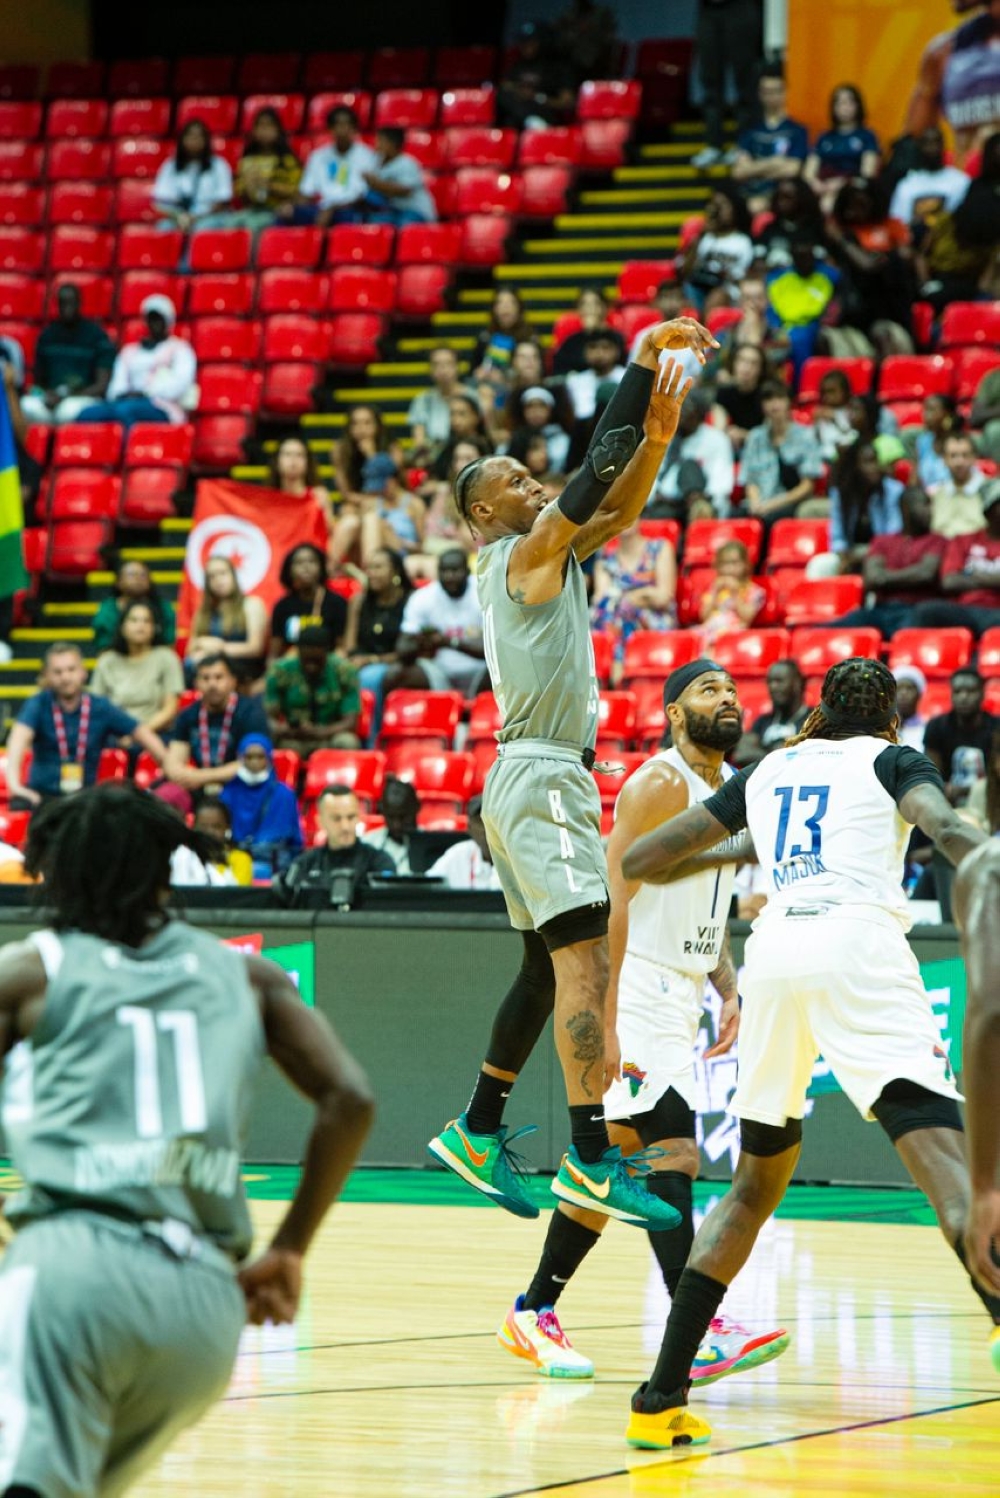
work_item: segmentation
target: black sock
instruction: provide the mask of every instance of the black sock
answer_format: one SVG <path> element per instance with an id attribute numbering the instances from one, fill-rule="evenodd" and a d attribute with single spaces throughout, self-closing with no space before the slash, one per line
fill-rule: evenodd
<path id="1" fill-rule="evenodd" d="M 596 1163 L 609 1147 L 609 1139 L 602 1103 L 579 1105 L 569 1105 L 572 1144 L 583 1163 Z"/>
<path id="2" fill-rule="evenodd" d="M 466 1121 L 470 1132 L 483 1135 L 496 1133 L 501 1125 L 506 1101 L 514 1084 L 511 1080 L 505 1080 L 481 1071 L 478 1075 L 474 1090 L 466 1109 Z"/>
<path id="3" fill-rule="evenodd" d="M 537 1269 L 524 1298 L 524 1308 L 537 1311 L 555 1306 L 563 1290 L 586 1256 L 599 1240 L 601 1234 L 571 1218 L 557 1208 L 553 1213 Z"/>
<path id="4" fill-rule="evenodd" d="M 674 1229 L 648 1232 L 648 1236 L 669 1293 L 673 1300 L 692 1245 L 694 1235 L 693 1212 L 693 1182 L 690 1176 L 678 1171 L 653 1171 L 646 1178 L 647 1189 L 656 1197 L 674 1207 L 681 1215 L 681 1223 Z"/>
<path id="5" fill-rule="evenodd" d="M 673 1394 L 680 1396 L 677 1402 L 686 1402 L 683 1397 L 690 1379 L 691 1366 L 710 1323 L 715 1316 L 728 1287 L 720 1282 L 696 1270 L 688 1268 L 683 1271 L 675 1293 L 659 1357 L 648 1383 L 648 1391 L 672 1400 Z"/>
<path id="6" fill-rule="evenodd" d="M 985 1306 L 995 1325 L 1000 1325 L 1000 1298 L 992 1295 L 970 1275 L 970 1284 Z M 960 1238 L 953 1246 L 954 1251 L 965 1269 L 968 1271 L 963 1242 Z"/>

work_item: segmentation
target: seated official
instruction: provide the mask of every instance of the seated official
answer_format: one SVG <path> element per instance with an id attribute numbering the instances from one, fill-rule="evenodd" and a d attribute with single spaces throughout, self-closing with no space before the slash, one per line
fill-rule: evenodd
<path id="1" fill-rule="evenodd" d="M 272 895 L 276 902 L 286 907 L 307 906 L 329 900 L 335 877 L 346 874 L 356 882 L 364 882 L 371 876 L 395 875 L 395 865 L 388 854 L 360 841 L 357 833 L 360 811 L 358 799 L 348 785 L 330 784 L 322 792 L 317 803 L 317 817 L 327 843 L 304 852 L 272 883 Z"/>

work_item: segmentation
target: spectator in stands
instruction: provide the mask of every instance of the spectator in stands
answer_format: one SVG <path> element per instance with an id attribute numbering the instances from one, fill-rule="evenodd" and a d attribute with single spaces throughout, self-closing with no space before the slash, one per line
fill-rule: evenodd
<path id="1" fill-rule="evenodd" d="M 23 391 L 26 369 L 24 350 L 18 339 L 9 334 L 0 334 L 0 364 L 10 369 L 11 383 L 19 395 Z"/>
<path id="2" fill-rule="evenodd" d="M 626 366 L 626 355 L 623 339 L 614 329 L 596 329 L 587 336 L 585 347 L 586 369 L 568 375 L 566 381 L 577 422 L 589 420 L 594 414 L 597 403 L 597 387 L 605 382 L 618 383 L 624 375 Z"/>
<path id="3" fill-rule="evenodd" d="M 152 755 L 158 764 L 164 760 L 165 748 L 159 734 L 102 696 L 85 690 L 87 671 L 78 645 L 57 641 L 45 651 L 42 689 L 26 701 L 11 729 L 7 744 L 7 789 L 11 810 L 35 809 L 45 801 L 76 792 L 96 782 L 102 749 L 128 738 Z M 22 777 L 23 759 L 30 750 L 33 759 L 26 784 Z"/>
<path id="4" fill-rule="evenodd" d="M 834 466 L 830 494 L 830 544 L 839 561 L 839 572 L 854 572 L 861 570 L 872 541 L 876 536 L 897 535 L 904 529 L 900 502 L 904 491 L 903 484 L 883 471 L 872 444 L 858 441 L 845 446 Z"/>
<path id="5" fill-rule="evenodd" d="M 614 76 L 615 58 L 616 20 L 613 8 L 595 3 L 595 0 L 571 0 L 566 9 L 554 22 L 554 32 L 559 52 L 569 69 L 577 86 L 587 79 L 597 79 Z"/>
<path id="6" fill-rule="evenodd" d="M 376 162 L 363 175 L 368 190 L 362 204 L 366 222 L 388 224 L 399 228 L 407 225 L 434 222 L 438 216 L 434 200 L 427 188 L 423 169 L 417 159 L 404 151 L 405 133 L 401 128 L 385 126 L 376 132 Z"/>
<path id="7" fill-rule="evenodd" d="M 621 532 L 615 548 L 598 553 L 595 564 L 591 620 L 593 629 L 606 631 L 615 638 L 615 660 L 622 661 L 626 642 L 636 630 L 674 630 L 677 626 L 676 594 L 677 588 L 677 565 L 675 548 L 667 538 L 643 536 L 640 520 Z"/>
<path id="8" fill-rule="evenodd" d="M 813 410 L 813 425 L 823 458 L 829 463 L 835 462 L 842 448 L 856 441 L 856 434 L 851 423 L 849 405 L 851 393 L 850 382 L 842 369 L 830 370 L 820 381 L 817 403 Z"/>
<path id="9" fill-rule="evenodd" d="M 766 376 L 766 363 L 763 349 L 755 343 L 741 343 L 733 347 L 729 361 L 731 368 L 720 374 L 712 417 L 713 426 L 728 437 L 736 454 L 741 452 L 749 431 L 763 422 L 764 417 L 761 392 Z"/>
<path id="10" fill-rule="evenodd" d="M 718 636 L 734 631 L 749 628 L 754 622 L 766 599 L 765 589 L 753 580 L 748 550 L 744 543 L 734 540 L 723 543 L 715 553 L 715 577 L 701 598 L 699 606 L 700 633 L 703 650 L 708 654 Z"/>
<path id="11" fill-rule="evenodd" d="M 190 848 L 179 847 L 171 857 L 170 882 L 172 886 L 189 887 L 195 886 L 248 887 L 253 883 L 253 862 L 248 852 L 232 847 L 232 825 L 228 807 L 217 797 L 200 797 L 194 812 L 194 827 L 215 838 L 222 852 L 221 859 L 205 864 Z M 183 802 L 179 802 L 175 808 L 179 816 L 184 817 Z M 171 804 L 161 793 L 160 799 Z"/>
<path id="12" fill-rule="evenodd" d="M 917 476 L 922 486 L 930 493 L 950 482 L 950 474 L 944 455 L 945 444 L 949 437 L 964 428 L 954 397 L 944 394 L 934 394 L 926 397 L 923 406 L 923 429 L 911 430 L 906 434 L 915 452 Z"/>
<path id="13" fill-rule="evenodd" d="M 390 774 L 386 779 L 377 809 L 384 819 L 384 825 L 365 833 L 362 840 L 371 848 L 388 855 L 393 862 L 396 874 L 409 876 L 413 871 L 410 862 L 411 835 L 417 830 L 417 820 L 420 807 L 418 796 L 412 785 Z"/>
<path id="14" fill-rule="evenodd" d="M 663 280 L 658 287 L 651 307 L 658 313 L 658 320 L 667 321 L 683 315 L 686 304 L 683 288 L 674 278 Z M 696 383 L 706 376 L 709 366 L 702 366 L 692 350 L 681 349 L 671 356 L 681 365 L 685 376 L 693 379 Z M 648 326 L 635 334 L 629 353 L 629 362 L 635 362 L 644 337 L 648 330 Z"/>
<path id="15" fill-rule="evenodd" d="M 768 315 L 772 326 L 787 344 L 797 380 L 806 359 L 814 354 L 822 319 L 835 294 L 839 276 L 821 248 L 804 239 L 794 243 L 791 250 L 791 265 L 773 268 L 767 275 Z"/>
<path id="16" fill-rule="evenodd" d="M 953 805 L 964 805 L 974 783 L 986 774 L 986 758 L 991 749 L 994 735 L 1000 727 L 1000 719 L 983 709 L 985 682 L 979 672 L 970 667 L 963 667 L 952 675 L 950 682 L 952 707 L 949 712 L 930 719 L 925 728 L 924 752 L 943 776 L 947 796 Z"/>
<path id="17" fill-rule="evenodd" d="M 431 350 L 428 357 L 431 387 L 422 391 L 411 400 L 407 419 L 412 446 L 411 458 L 416 462 L 436 455 L 450 435 L 450 399 L 462 391 L 462 385 L 457 354 L 450 346 L 442 345 Z"/>
<path id="18" fill-rule="evenodd" d="M 203 226 L 244 227 L 257 231 L 277 222 L 291 222 L 302 176 L 302 166 L 292 147 L 279 115 L 272 106 L 264 106 L 255 116 L 237 166 L 233 212 L 212 214 Z"/>
<path id="19" fill-rule="evenodd" d="M 918 139 L 918 165 L 907 172 L 895 187 L 890 205 L 890 217 L 898 220 L 912 230 L 926 225 L 942 210 L 953 211 L 965 196 L 971 180 L 965 171 L 945 164 L 945 144 L 941 130 L 934 125 L 922 131 Z"/>
<path id="20" fill-rule="evenodd" d="M 785 83 L 779 67 L 766 66 L 760 75 L 758 89 L 760 116 L 757 123 L 739 133 L 737 140 L 737 156 L 732 168 L 732 175 L 748 202 L 751 212 L 758 212 L 768 207 L 768 197 L 780 180 L 799 175 L 808 154 L 808 134 L 805 126 L 787 116 Z"/>
<path id="21" fill-rule="evenodd" d="M 362 477 L 366 461 L 378 453 L 390 453 L 398 464 L 402 459 L 402 452 L 397 442 L 390 439 L 378 408 L 369 404 L 358 404 L 348 410 L 344 435 L 334 443 L 332 456 L 336 485 L 341 497 L 328 552 L 330 570 L 333 574 L 352 553 L 360 560 L 361 507 L 363 500 Z"/>
<path id="22" fill-rule="evenodd" d="M 861 92 L 852 84 L 842 84 L 833 89 L 830 100 L 830 116 L 831 128 L 818 135 L 807 158 L 803 173 L 804 180 L 818 193 L 824 213 L 829 213 L 838 194 L 850 181 L 857 179 L 874 180 L 878 175 L 880 164 L 880 147 L 877 137 L 865 124 L 865 107 Z"/>
<path id="23" fill-rule="evenodd" d="M 689 394 L 681 410 L 677 433 L 666 453 L 658 474 L 648 509 L 649 513 L 679 519 L 683 525 L 688 519 L 729 516 L 735 477 L 735 463 L 732 443 L 727 433 L 707 422 L 712 400 L 706 390 L 694 389 Z"/>
<path id="24" fill-rule="evenodd" d="M 112 647 L 98 657 L 91 680 L 91 688 L 153 730 L 159 731 L 173 723 L 183 686 L 183 671 L 176 652 L 172 647 L 156 643 L 156 617 L 148 601 L 133 599 L 122 609 Z"/>
<path id="25" fill-rule="evenodd" d="M 357 830 L 361 813 L 358 800 L 351 788 L 343 784 L 330 784 L 321 792 L 316 805 L 317 817 L 326 844 L 308 850 L 295 859 L 288 869 L 273 881 L 271 889 L 275 902 L 286 907 L 302 907 L 321 897 L 328 902 L 336 876 L 346 873 L 359 882 L 366 882 L 370 876 L 382 876 L 395 874 L 395 865 L 389 855 L 359 840 Z"/>
<path id="26" fill-rule="evenodd" d="M 508 380 L 515 346 L 522 342 L 534 342 L 534 335 L 525 315 L 520 297 L 511 287 L 499 286 L 494 294 L 487 326 L 478 335 L 471 359 L 475 380 L 486 379 L 505 385 Z"/>
<path id="27" fill-rule="evenodd" d="M 844 279 L 839 292 L 842 322 L 874 336 L 882 334 L 878 324 L 889 321 L 906 330 L 911 326 L 911 305 L 917 289 L 907 226 L 887 214 L 884 194 L 877 184 L 854 179 L 841 187 L 826 225 L 826 240 Z"/>
<path id="28" fill-rule="evenodd" d="M 361 543 L 362 565 L 377 551 L 388 547 L 403 553 L 412 576 L 427 575 L 423 538 L 427 512 L 424 503 L 406 488 L 401 471 L 391 455 L 379 453 L 367 460 L 362 474 Z"/>
<path id="29" fill-rule="evenodd" d="M 811 428 L 791 422 L 791 395 L 783 383 L 771 379 L 761 389 L 765 420 L 763 424 L 752 429 L 747 436 L 741 461 L 741 480 L 746 492 L 746 504 L 750 514 L 760 518 L 768 528 L 777 519 L 795 515 L 801 505 L 814 493 L 814 482 L 824 471 L 818 442 Z"/>
<path id="30" fill-rule="evenodd" d="M 985 480 L 975 461 L 976 456 L 971 437 L 964 432 L 954 431 L 944 440 L 943 454 L 949 475 L 948 482 L 935 489 L 932 495 L 932 514 L 931 527 L 937 533 L 950 539 L 982 530 L 984 523 L 981 493 Z"/>
<path id="31" fill-rule="evenodd" d="M 923 753 L 925 731 L 927 720 L 920 712 L 920 702 L 927 685 L 925 676 L 918 667 L 911 665 L 900 665 L 894 672 L 897 688 L 897 712 L 900 720 L 897 732 L 899 742 L 915 749 Z"/>
<path id="32" fill-rule="evenodd" d="M 552 362 L 552 374 L 564 376 L 572 372 L 586 370 L 586 341 L 589 334 L 596 330 L 603 330 L 609 326 L 608 319 L 609 304 L 604 292 L 598 287 L 584 287 L 577 298 L 575 310 L 581 326 L 562 339 L 555 347 Z M 540 383 L 541 375 L 538 380 L 531 380 L 531 384 Z"/>
<path id="33" fill-rule="evenodd" d="M 898 532 L 875 535 L 869 545 L 862 569 L 866 592 L 875 595 L 875 604 L 852 610 L 831 627 L 852 626 L 876 628 L 888 639 L 900 628 L 909 627 L 915 607 L 940 596 L 940 570 L 947 543 L 944 538 L 930 530 L 931 501 L 919 486 L 904 489 L 899 501 L 901 528 Z"/>
<path id="34" fill-rule="evenodd" d="M 1000 728 L 994 732 L 987 756 L 986 775 L 976 781 L 971 788 L 966 806 L 966 814 L 989 836 L 1000 836 Z"/>
<path id="35" fill-rule="evenodd" d="M 387 687 L 423 687 L 435 690 L 458 690 L 471 696 L 483 676 L 484 658 L 481 609 L 474 579 L 470 575 L 468 561 L 464 551 L 457 549 L 441 555 L 438 565 L 438 580 L 412 593 L 404 611 L 397 647 L 400 667 L 386 683 Z"/>
<path id="36" fill-rule="evenodd" d="M 468 838 L 449 847 L 427 871 L 429 876 L 443 879 L 449 889 L 468 890 L 500 890 L 501 886 L 494 866 L 482 818 L 482 797 L 478 795 L 470 799 L 467 809 L 467 824 Z"/>
<path id="37" fill-rule="evenodd" d="M 138 422 L 166 422 L 183 425 L 188 411 L 197 404 L 197 363 L 193 348 L 187 340 L 174 335 L 176 312 L 173 302 L 166 295 L 154 294 L 144 299 L 140 307 L 148 332 L 140 341 L 125 344 L 116 356 L 105 398 L 78 411 L 74 420 L 81 422 L 111 422 L 129 429 Z"/>
<path id="38" fill-rule="evenodd" d="M 779 181 L 775 187 L 771 204 L 771 215 L 758 229 L 754 236 L 757 260 L 770 265 L 787 263 L 794 242 L 807 240 L 819 246 L 824 243 L 824 218 L 817 196 L 802 178 L 795 176 Z"/>
<path id="39" fill-rule="evenodd" d="M 148 565 L 139 560 L 117 560 L 114 567 L 115 579 L 112 593 L 102 600 L 93 621 L 93 647 L 96 655 L 112 648 L 122 613 L 130 602 L 141 600 L 150 605 L 156 624 L 154 644 L 173 645 L 176 633 L 175 618 L 172 604 L 161 595 L 152 580 Z"/>
<path id="40" fill-rule="evenodd" d="M 319 481 L 315 457 L 304 438 L 296 433 L 282 438 L 270 459 L 268 473 L 268 486 L 283 494 L 310 498 L 321 514 L 328 532 L 332 532 L 334 525 L 333 511 L 328 490 Z"/>
<path id="41" fill-rule="evenodd" d="M 252 732 L 239 740 L 236 775 L 226 783 L 219 798 L 230 814 L 233 840 L 237 847 L 251 855 L 254 878 L 267 880 L 284 871 L 303 849 L 304 841 L 295 792 L 278 780 L 273 763 L 273 746 L 268 736 Z"/>
<path id="42" fill-rule="evenodd" d="M 954 134 L 956 148 L 960 161 L 981 141 L 983 130 L 993 128 L 1000 115 L 997 99 L 997 48 L 1000 41 L 1000 10 L 996 0 L 952 0 L 952 9 L 957 13 L 974 12 L 953 29 L 936 34 L 925 48 L 907 112 L 906 129 L 911 135 L 936 122 L 943 113 Z"/>
<path id="43" fill-rule="evenodd" d="M 905 449 L 899 437 L 899 427 L 895 416 L 888 406 L 882 406 L 874 396 L 852 394 L 848 404 L 848 412 L 852 428 L 857 435 L 855 440 L 864 440 L 872 443 L 883 466 L 887 467 L 905 456 Z"/>
<path id="44" fill-rule="evenodd" d="M 400 553 L 383 547 L 370 557 L 366 568 L 367 586 L 350 600 L 344 652 L 358 672 L 359 687 L 374 692 L 375 700 L 370 743 L 374 744 L 380 727 L 386 676 L 398 662 L 396 649 L 406 605 L 413 588 Z"/>
<path id="45" fill-rule="evenodd" d="M 334 648 L 340 647 L 347 625 L 348 604 L 343 597 L 327 587 L 327 568 L 324 553 L 312 543 L 302 543 L 286 554 L 282 563 L 279 579 L 285 591 L 274 607 L 271 618 L 271 654 L 282 657 L 297 646 L 302 629 L 318 625 L 327 632 Z"/>
<path id="46" fill-rule="evenodd" d="M 686 298 L 699 312 L 706 313 L 721 305 L 730 305 L 738 296 L 739 285 L 754 261 L 754 247 L 750 236 L 751 226 L 750 214 L 745 202 L 727 183 L 714 187 L 704 214 L 703 227 L 689 243 L 685 252 L 681 274 Z"/>
<path id="47" fill-rule="evenodd" d="M 1000 363 L 983 377 L 977 389 L 970 417 L 970 425 L 979 433 L 980 452 L 995 463 L 1000 463 Z"/>
<path id="48" fill-rule="evenodd" d="M 43 328 L 35 349 L 32 389 L 21 397 L 22 410 L 28 422 L 34 424 L 62 424 L 74 421 L 79 413 L 105 395 L 115 357 L 114 345 L 99 323 L 81 315 L 81 295 L 78 285 L 66 281 L 59 286 L 57 296 L 57 317 Z"/>
<path id="49" fill-rule="evenodd" d="M 157 172 L 152 191 L 153 206 L 160 215 L 159 226 L 165 229 L 179 228 L 186 233 L 199 227 L 205 219 L 230 204 L 233 196 L 233 180 L 230 166 L 224 157 L 213 152 L 209 130 L 201 119 L 190 119 L 182 130 L 174 156 L 164 161 Z"/>
<path id="50" fill-rule="evenodd" d="M 368 191 L 366 175 L 375 168 L 376 154 L 359 139 L 359 119 L 352 109 L 342 105 L 331 108 L 326 122 L 331 138 L 330 144 L 316 149 L 308 157 L 298 188 L 298 202 L 291 218 L 297 224 L 315 224 L 324 228 L 336 223 L 353 223 L 361 221 L 361 204 Z"/>
<path id="51" fill-rule="evenodd" d="M 755 763 L 769 753 L 784 746 L 787 741 L 800 731 L 809 713 L 809 709 L 804 700 L 805 680 L 796 661 L 789 659 L 773 663 L 767 671 L 766 683 L 771 702 L 771 710 L 757 717 L 743 736 L 732 756 L 733 763 L 742 767 Z"/>
<path id="52" fill-rule="evenodd" d="M 554 53 L 542 28 L 534 23 L 525 23 L 518 32 L 515 55 L 502 76 L 497 91 L 497 124 L 518 129 L 532 129 L 567 121 L 571 116 L 575 101 L 572 75 L 567 67 Z"/>
<path id="53" fill-rule="evenodd" d="M 508 389 L 510 394 L 544 383 L 546 376 L 544 354 L 537 340 L 533 337 L 518 340 L 514 348 L 508 380 Z"/>
<path id="54" fill-rule="evenodd" d="M 466 390 L 453 396 L 450 402 L 450 425 L 448 439 L 431 466 L 430 471 L 434 479 L 445 480 L 452 471 L 454 450 L 458 444 L 472 441 L 491 453 L 493 445 L 479 401 Z"/>
<path id="55" fill-rule="evenodd" d="M 758 94 L 758 72 L 761 50 L 761 0 L 699 0 L 696 36 L 697 65 L 702 87 L 702 110 L 707 139 L 707 146 L 692 158 L 692 166 L 701 171 L 717 165 L 733 166 L 739 154 L 734 150 L 725 151 L 723 128 L 726 100 L 726 76 L 732 74 L 736 95 L 736 119 L 738 135 L 743 136 L 752 129 Z"/>
<path id="56" fill-rule="evenodd" d="M 221 651 L 202 658 L 195 671 L 195 687 L 201 699 L 181 710 L 176 719 L 164 762 L 164 772 L 170 782 L 190 792 L 197 792 L 226 783 L 235 776 L 238 768 L 237 745 L 250 733 L 267 734 L 268 727 L 262 698 L 238 694 L 235 671 L 226 654 Z"/>
<path id="57" fill-rule="evenodd" d="M 990 296 L 995 289 L 997 253 L 1000 248 L 1000 137 L 999 133 L 991 136 L 984 147 L 980 174 L 971 183 L 965 196 L 952 211 L 937 214 L 918 253 L 918 268 L 923 282 L 918 295 L 939 310 L 954 301 L 978 300 Z"/>
<path id="58" fill-rule="evenodd" d="M 480 440 L 463 439 L 452 447 L 451 469 L 448 478 L 441 480 L 430 478 L 418 490 L 426 505 L 426 514 L 422 546 L 424 554 L 429 557 L 439 557 L 443 552 L 459 547 L 466 550 L 470 549 L 471 539 L 468 529 L 460 519 L 453 498 L 454 480 L 463 467 L 483 456 L 491 449 Z M 544 436 L 541 443 L 545 449 Z"/>
<path id="59" fill-rule="evenodd" d="M 512 430 L 506 449 L 507 453 L 524 463 L 527 445 L 533 437 L 539 437 L 544 441 L 546 454 L 545 472 L 564 472 L 569 451 L 570 441 L 569 433 L 558 419 L 556 395 L 543 385 L 528 388 L 510 399 Z"/>
<path id="60" fill-rule="evenodd" d="M 913 626 L 928 628 L 961 627 L 969 629 L 977 638 L 986 630 L 1000 625 L 1000 479 L 992 479 L 979 492 L 984 520 L 984 526 L 975 532 L 958 534 L 948 544 L 941 563 L 941 588 L 947 600 L 924 603 L 914 611 Z"/>
<path id="61" fill-rule="evenodd" d="M 241 681 L 249 681 L 261 673 L 266 652 L 268 620 L 264 604 L 258 597 L 243 594 L 234 565 L 227 556 L 213 555 L 205 562 L 203 590 L 191 622 L 191 632 L 185 654 L 189 674 L 196 675 L 200 662 L 205 658 L 223 653 Z"/>

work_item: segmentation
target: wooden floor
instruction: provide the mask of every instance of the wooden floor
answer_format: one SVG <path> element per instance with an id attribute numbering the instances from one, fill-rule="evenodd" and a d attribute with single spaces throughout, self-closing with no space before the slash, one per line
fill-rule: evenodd
<path id="1" fill-rule="evenodd" d="M 696 1455 L 635 1452 L 622 1440 L 630 1394 L 651 1366 L 667 1304 L 643 1234 L 613 1224 L 562 1300 L 563 1325 L 598 1365 L 593 1383 L 550 1384 L 497 1346 L 493 1333 L 509 1302 L 526 1283 L 546 1227 L 475 1207 L 350 1204 L 338 1207 L 309 1261 L 308 1295 L 297 1327 L 247 1331 L 229 1395 L 135 1492 L 142 1498 L 175 1498 L 179 1491 L 203 1498 L 510 1498 L 544 1491 L 551 1498 L 644 1498 L 662 1494 L 962 1495 L 1000 1494 L 1000 1380 L 988 1361 L 988 1319 L 934 1229 L 909 1225 L 786 1221 L 772 1222 L 726 1304 L 730 1314 L 757 1328 L 784 1323 L 794 1340 L 778 1362 L 707 1389 L 695 1403 L 714 1428 L 712 1444 Z M 281 1210 L 278 1202 L 257 1202 L 253 1210 L 263 1231 Z"/>

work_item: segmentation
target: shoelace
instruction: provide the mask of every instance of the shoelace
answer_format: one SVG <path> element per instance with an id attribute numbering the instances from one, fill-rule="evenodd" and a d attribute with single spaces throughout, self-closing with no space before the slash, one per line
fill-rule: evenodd
<path id="1" fill-rule="evenodd" d="M 514 1140 L 538 1131 L 538 1126 L 528 1125 L 501 1139 L 499 1153 L 514 1175 L 522 1180 L 527 1181 L 531 1162 L 522 1154 L 509 1148 Z"/>
<path id="2" fill-rule="evenodd" d="M 748 1336 L 748 1330 L 740 1324 L 723 1317 L 716 1317 L 710 1322 L 709 1331 L 717 1335 L 728 1335 L 733 1334 Z"/>
<path id="3" fill-rule="evenodd" d="M 656 1161 L 665 1157 L 667 1152 L 659 1146 L 651 1145 L 631 1155 L 622 1157 L 620 1164 L 629 1174 L 644 1177 L 651 1172 Z"/>
<path id="4" fill-rule="evenodd" d="M 554 1311 L 543 1311 L 538 1315 L 537 1324 L 542 1333 L 562 1347 L 569 1348 L 570 1344 L 562 1328 Z"/>

